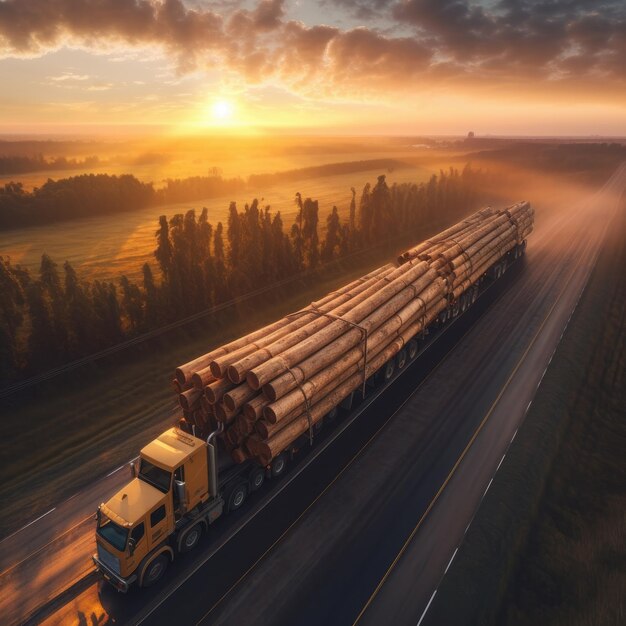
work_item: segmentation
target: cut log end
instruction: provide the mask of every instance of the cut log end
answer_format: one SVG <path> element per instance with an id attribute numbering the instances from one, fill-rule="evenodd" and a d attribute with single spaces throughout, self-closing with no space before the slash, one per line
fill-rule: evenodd
<path id="1" fill-rule="evenodd" d="M 261 384 L 259 379 L 256 374 L 252 371 L 249 371 L 246 376 L 246 380 L 248 384 L 251 388 L 255 390 L 259 390 L 261 388 Z"/>
<path id="2" fill-rule="evenodd" d="M 243 382 L 246 378 L 243 372 L 240 372 L 233 364 L 227 368 L 226 374 L 228 378 L 231 382 L 235 384 L 239 384 Z"/>

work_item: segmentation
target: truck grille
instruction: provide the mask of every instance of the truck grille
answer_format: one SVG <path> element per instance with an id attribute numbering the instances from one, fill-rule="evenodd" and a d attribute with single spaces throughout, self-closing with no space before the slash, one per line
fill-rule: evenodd
<path id="1" fill-rule="evenodd" d="M 98 559 L 115 573 L 119 575 L 120 573 L 120 564 L 119 559 L 106 550 L 98 543 L 97 546 Z"/>

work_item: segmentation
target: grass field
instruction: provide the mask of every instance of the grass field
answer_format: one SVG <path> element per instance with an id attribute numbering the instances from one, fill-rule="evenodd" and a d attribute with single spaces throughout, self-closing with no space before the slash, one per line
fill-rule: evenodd
<path id="1" fill-rule="evenodd" d="M 621 210 L 609 228 L 607 240 L 585 291 L 530 410 L 466 536 L 454 564 L 445 577 L 427 616 L 429 624 L 588 626 L 622 624 L 626 622 L 626 517 L 626 425 L 624 409 L 626 405 L 626 286 L 623 270 L 626 265 L 626 205 L 623 198 Z"/>
<path id="2" fill-rule="evenodd" d="M 42 252 L 46 252 L 59 263 L 68 259 L 83 278 L 116 279 L 123 274 L 136 279 L 141 278 L 141 268 L 144 262 L 154 260 L 155 232 L 158 226 L 158 216 L 164 214 L 170 216 L 193 208 L 199 212 L 205 205 L 209 211 L 209 222 L 226 221 L 230 200 L 236 200 L 240 208 L 255 197 L 264 199 L 261 206 L 269 204 L 274 212 L 280 211 L 287 231 L 296 218 L 295 193 L 299 191 L 304 196 L 319 200 L 320 208 L 320 234 L 324 234 L 327 216 L 336 204 L 342 216 L 347 216 L 351 195 L 351 187 L 355 186 L 358 196 L 366 182 L 375 183 L 376 177 L 382 173 L 388 174 L 388 182 L 422 182 L 438 171 L 438 164 L 433 163 L 432 167 L 412 166 L 390 173 L 373 170 L 301 181 L 252 190 L 237 198 L 226 197 L 214 198 L 160 207 L 152 207 L 122 214 L 104 215 L 62 222 L 56 224 L 15 229 L 4 233 L 0 245 L 0 255 L 4 255 L 32 270 L 38 270 Z"/>

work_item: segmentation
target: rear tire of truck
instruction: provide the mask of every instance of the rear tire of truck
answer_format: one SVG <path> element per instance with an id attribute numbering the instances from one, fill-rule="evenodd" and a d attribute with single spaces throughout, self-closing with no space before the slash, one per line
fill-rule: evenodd
<path id="1" fill-rule="evenodd" d="M 265 468 L 258 467 L 251 470 L 249 477 L 249 481 L 250 491 L 256 491 L 261 488 L 264 482 L 265 478 Z"/>
<path id="2" fill-rule="evenodd" d="M 402 370 L 406 365 L 408 361 L 407 353 L 405 349 L 401 349 L 396 356 L 396 358 L 397 366 L 398 370 Z"/>
<path id="3" fill-rule="evenodd" d="M 272 477 L 276 478 L 282 475 L 286 468 L 286 463 L 287 461 L 285 453 L 280 453 L 273 462 L 271 467 Z"/>
<path id="4" fill-rule="evenodd" d="M 182 533 L 179 545 L 180 546 L 179 551 L 182 553 L 190 552 L 197 546 L 201 538 L 203 530 L 203 526 L 201 522 L 198 522 Z"/>
<path id="5" fill-rule="evenodd" d="M 243 504 L 247 496 L 248 490 L 247 484 L 242 482 L 236 485 L 232 490 L 229 496 L 228 501 L 228 508 L 229 512 L 235 511 L 240 508 Z"/>
<path id="6" fill-rule="evenodd" d="M 392 357 L 383 367 L 382 374 L 382 379 L 383 383 L 387 383 L 393 376 L 395 372 L 395 361 Z"/>
<path id="7" fill-rule="evenodd" d="M 417 340 L 414 339 L 410 341 L 409 342 L 407 346 L 407 352 L 409 360 L 413 360 L 417 355 L 419 346 Z"/>
<path id="8" fill-rule="evenodd" d="M 165 554 L 161 554 L 149 563 L 144 571 L 142 579 L 142 587 L 149 587 L 157 583 L 162 577 L 169 563 L 169 558 Z"/>

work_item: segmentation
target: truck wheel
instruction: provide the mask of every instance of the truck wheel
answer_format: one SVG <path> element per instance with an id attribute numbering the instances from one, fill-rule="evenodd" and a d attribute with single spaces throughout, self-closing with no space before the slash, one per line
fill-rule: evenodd
<path id="1" fill-rule="evenodd" d="M 182 532 L 179 547 L 181 553 L 189 552 L 193 550 L 198 544 L 202 535 L 203 527 L 201 522 L 199 522 Z"/>
<path id="2" fill-rule="evenodd" d="M 476 301 L 478 294 L 478 290 L 479 289 L 475 288 L 472 290 L 471 303 L 472 304 L 474 304 Z"/>
<path id="3" fill-rule="evenodd" d="M 416 356 L 418 352 L 418 342 L 414 339 L 410 341 L 409 342 L 407 346 L 407 352 L 409 360 L 413 360 Z"/>
<path id="4" fill-rule="evenodd" d="M 259 489 L 263 485 L 265 478 L 265 469 L 260 467 L 256 467 L 250 472 L 249 479 L 250 491 L 255 491 Z"/>
<path id="5" fill-rule="evenodd" d="M 395 363 L 394 359 L 390 359 L 385 365 L 382 372 L 382 378 L 384 383 L 388 382 L 393 376 L 395 372 Z"/>
<path id="6" fill-rule="evenodd" d="M 272 476 L 276 478 L 284 473 L 286 466 L 286 457 L 284 453 L 280 453 L 273 462 L 271 468 Z"/>
<path id="7" fill-rule="evenodd" d="M 461 312 L 463 313 L 467 310 L 468 306 L 468 299 L 467 294 L 464 294 L 461 299 Z"/>
<path id="8" fill-rule="evenodd" d="M 408 359 L 407 357 L 407 353 L 405 349 L 399 351 L 396 357 L 397 365 L 398 369 L 401 370 L 405 367 L 406 364 Z"/>
<path id="9" fill-rule="evenodd" d="M 228 510 L 231 512 L 236 510 L 240 508 L 243 504 L 247 495 L 247 484 L 243 483 L 238 483 L 233 489 L 230 494 L 228 501 Z"/>
<path id="10" fill-rule="evenodd" d="M 337 407 L 335 407 L 329 411 L 326 415 L 324 419 L 328 421 L 328 422 L 332 422 L 336 418 L 338 414 L 338 410 Z"/>
<path id="11" fill-rule="evenodd" d="M 169 560 L 165 554 L 161 554 L 150 562 L 144 571 L 142 581 L 142 587 L 148 587 L 153 585 L 159 581 L 167 568 Z"/>

